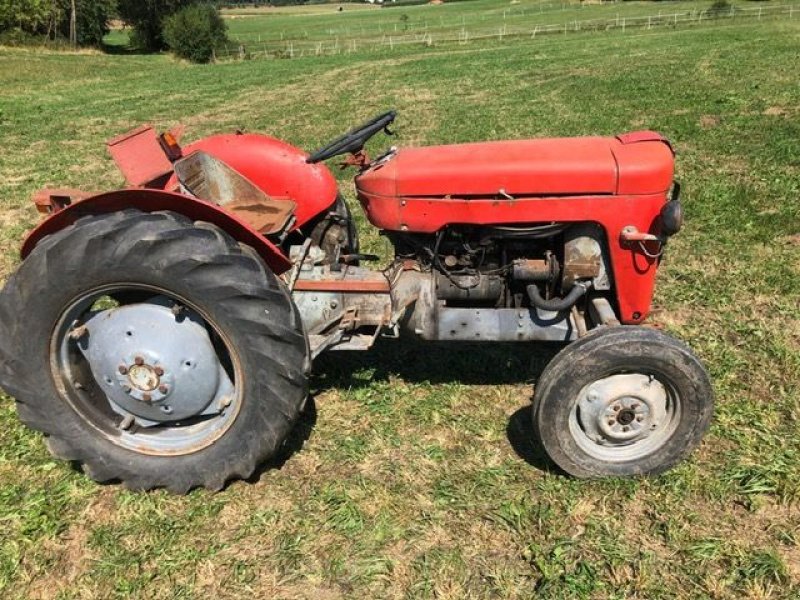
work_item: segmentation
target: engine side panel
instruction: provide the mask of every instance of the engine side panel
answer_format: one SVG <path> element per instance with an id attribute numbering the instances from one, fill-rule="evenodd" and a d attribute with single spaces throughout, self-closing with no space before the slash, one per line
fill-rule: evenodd
<path id="1" fill-rule="evenodd" d="M 365 205 L 372 223 L 385 230 L 433 233 L 449 225 L 491 223 L 495 224 L 566 223 L 595 222 L 603 228 L 607 241 L 621 321 L 627 324 L 641 323 L 650 311 L 658 259 L 644 253 L 640 245 L 626 242 L 621 239 L 622 229 L 630 225 L 642 232 L 659 233 L 659 213 L 666 200 L 665 193 L 648 195 L 626 196 L 590 196 L 543 198 L 520 198 L 509 200 L 404 198 L 400 203 L 392 198 L 382 205 L 383 199 L 374 197 Z M 387 209 L 377 212 L 371 211 L 376 205 Z"/>

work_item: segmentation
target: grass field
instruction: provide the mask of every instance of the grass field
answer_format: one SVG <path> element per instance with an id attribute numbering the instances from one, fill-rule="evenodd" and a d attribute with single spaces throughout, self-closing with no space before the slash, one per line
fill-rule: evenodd
<path id="1" fill-rule="evenodd" d="M 382 53 L 190 66 L 165 56 L 74 54 L 0 48 L 0 274 L 14 269 L 21 235 L 38 220 L 28 196 L 44 184 L 103 190 L 123 184 L 102 146 L 105 139 L 147 120 L 162 128 L 183 121 L 189 139 L 237 127 L 269 133 L 310 149 L 388 106 L 400 110 L 397 145 L 557 135 L 612 134 L 636 128 L 656 128 L 675 142 L 687 216 L 686 228 L 671 244 L 660 276 L 653 321 L 690 343 L 710 368 L 717 396 L 716 419 L 702 447 L 686 462 L 664 476 L 643 480 L 576 481 L 553 472 L 531 443 L 528 423 L 531 386 L 557 348 L 521 346 L 437 346 L 385 340 L 374 353 L 323 356 L 315 365 L 313 400 L 286 453 L 248 483 L 236 483 L 217 495 L 198 490 L 183 498 L 98 485 L 46 453 L 41 437 L 18 424 L 10 397 L 0 402 L 0 597 L 136 597 L 425 598 L 800 598 L 800 51 L 800 19 L 669 31 L 594 34 L 444 48 L 410 47 Z M 361 220 L 365 250 L 387 255 L 386 243 Z M 349 200 L 354 200 L 348 172 L 335 171 Z"/>

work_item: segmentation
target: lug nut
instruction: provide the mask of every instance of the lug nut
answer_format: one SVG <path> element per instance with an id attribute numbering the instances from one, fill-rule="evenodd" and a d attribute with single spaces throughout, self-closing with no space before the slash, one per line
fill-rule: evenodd
<path id="1" fill-rule="evenodd" d="M 630 427 L 628 426 L 624 426 L 623 429 L 624 432 L 628 432 L 630 429 Z"/>
<path id="2" fill-rule="evenodd" d="M 631 406 L 632 409 L 638 409 L 640 405 L 639 403 L 633 403 Z"/>
<path id="3" fill-rule="evenodd" d="M 136 356 L 134 359 L 134 363 L 138 366 L 140 366 L 144 364 L 144 358 L 141 356 Z"/>
<path id="4" fill-rule="evenodd" d="M 128 368 L 124 365 L 120 365 L 118 368 L 119 373 L 123 375 L 126 375 L 128 372 Z"/>
<path id="5" fill-rule="evenodd" d="M 144 402 L 148 402 L 148 403 L 152 401 L 152 397 L 151 394 L 147 393 L 145 393 L 142 395 L 142 399 Z"/>
<path id="6" fill-rule="evenodd" d="M 131 391 L 131 387 L 127 385 L 123 385 L 122 388 L 122 390 L 126 393 L 130 393 Z"/>
<path id="7" fill-rule="evenodd" d="M 154 369 L 155 374 L 160 377 L 161 375 L 162 377 L 164 373 L 164 369 L 160 366 L 156 366 Z"/>
<path id="8" fill-rule="evenodd" d="M 69 337 L 73 340 L 77 340 L 84 336 L 87 332 L 87 329 L 85 325 L 81 325 L 72 329 L 69 333 Z"/>
<path id="9" fill-rule="evenodd" d="M 636 417 L 636 421 L 639 422 L 641 422 L 643 420 L 643 416 L 641 415 L 640 415 Z"/>
<path id="10" fill-rule="evenodd" d="M 621 410 L 621 406 L 619 405 L 614 405 L 613 408 L 614 411 L 617 412 Z"/>
<path id="11" fill-rule="evenodd" d="M 160 386 L 159 384 L 158 391 L 162 394 L 167 394 L 169 390 L 169 388 L 167 385 L 163 384 L 162 384 Z"/>

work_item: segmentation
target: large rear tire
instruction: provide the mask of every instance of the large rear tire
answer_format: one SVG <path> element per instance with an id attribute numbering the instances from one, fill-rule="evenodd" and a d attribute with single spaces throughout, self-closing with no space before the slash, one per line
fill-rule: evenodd
<path id="1" fill-rule="evenodd" d="M 228 480 L 249 477 L 258 465 L 276 453 L 290 432 L 305 400 L 310 359 L 302 322 L 281 282 L 249 247 L 241 246 L 212 224 L 196 223 L 171 212 L 149 213 L 129 210 L 87 217 L 41 241 L 11 277 L 0 295 L 0 385 L 15 398 L 21 421 L 46 435 L 48 447 L 55 456 L 82 464 L 85 472 L 99 482 L 121 481 L 131 489 L 165 488 L 183 494 L 195 487 L 221 489 Z"/>
<path id="2" fill-rule="evenodd" d="M 707 373 L 699 360 L 686 345 L 657 330 L 641 327 L 622 326 L 599 329 L 566 347 L 549 363 L 536 384 L 533 405 L 534 433 L 551 459 L 567 473 L 580 478 L 658 474 L 677 464 L 699 444 L 711 421 L 713 410 L 713 392 Z"/>

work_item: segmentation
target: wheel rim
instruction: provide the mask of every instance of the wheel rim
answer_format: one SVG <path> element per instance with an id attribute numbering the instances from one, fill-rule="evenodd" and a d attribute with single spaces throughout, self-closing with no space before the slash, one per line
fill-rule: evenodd
<path id="1" fill-rule="evenodd" d="M 582 388 L 570 413 L 569 428 L 573 439 L 581 449 L 593 458 L 608 462 L 625 462 L 640 459 L 651 454 L 667 442 L 675 431 L 680 419 L 681 406 L 680 399 L 673 387 L 657 374 L 625 372 L 612 374 L 594 381 Z"/>
<path id="2" fill-rule="evenodd" d="M 107 439 L 120 446 L 143 454 L 170 455 L 188 454 L 209 446 L 228 430 L 238 415 L 241 404 L 241 377 L 238 357 L 221 329 L 205 314 L 185 299 L 157 287 L 121 284 L 96 289 L 82 294 L 69 304 L 55 327 L 50 344 L 51 368 L 59 390 L 81 419 Z"/>

